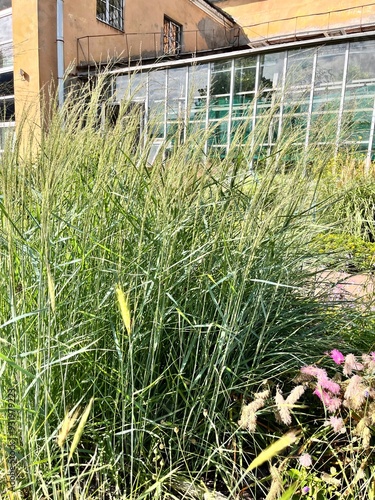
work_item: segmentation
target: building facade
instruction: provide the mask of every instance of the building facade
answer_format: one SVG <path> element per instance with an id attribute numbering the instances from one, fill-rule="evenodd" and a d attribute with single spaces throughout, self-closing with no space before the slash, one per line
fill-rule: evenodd
<path id="1" fill-rule="evenodd" d="M 0 7 L 8 23 L 8 34 L 4 35 L 4 45 L 8 36 L 12 42 L 12 66 L 14 78 L 15 121 L 19 122 L 25 111 L 37 121 L 41 113 L 39 96 L 42 89 L 46 90 L 50 84 L 61 89 L 64 76 L 76 77 L 79 72 L 94 72 L 106 65 L 128 65 L 134 62 L 177 58 L 184 54 L 195 54 L 230 48 L 239 43 L 239 29 L 229 16 L 205 0 L 156 0 L 151 3 L 146 0 L 25 0 L 0 0 Z"/>
<path id="2" fill-rule="evenodd" d="M 113 72 L 115 92 L 113 97 L 116 102 L 129 99 L 141 102 L 146 112 L 146 120 L 153 111 L 158 116 L 159 126 L 155 128 L 155 143 L 167 141 L 177 127 L 185 134 L 194 129 L 212 130 L 205 143 L 205 151 L 225 157 L 240 130 L 242 139 L 246 139 L 257 126 L 259 130 L 265 130 L 260 124 L 265 123 L 268 129 L 255 153 L 255 160 L 269 157 L 282 134 L 295 135 L 294 147 L 296 155 L 307 152 L 310 146 L 327 145 L 336 150 L 354 151 L 361 154 L 368 166 L 374 158 L 375 92 L 375 5 L 354 1 L 341 1 L 339 10 L 331 1 L 313 3 L 305 1 L 277 2 L 273 0 L 219 0 L 213 2 L 225 10 L 240 24 L 247 39 L 247 46 L 237 51 L 189 60 L 146 66 L 139 69 Z"/>
<path id="3" fill-rule="evenodd" d="M 240 129 L 243 137 L 250 135 L 257 125 L 269 120 L 267 133 L 259 146 L 258 158 L 269 155 L 284 130 L 296 131 L 295 150 L 304 152 L 313 144 L 331 144 L 337 149 L 352 148 L 364 155 L 368 164 L 373 160 L 375 148 L 375 3 L 365 3 L 359 0 L 343 0 L 339 6 L 332 0 L 289 0 L 285 2 L 270 0 L 155 0 L 150 8 L 149 0 L 12 0 L 0 0 L 1 47 L 0 72 L 4 81 L 2 128 L 12 130 L 26 108 L 40 117 L 39 92 L 53 81 L 61 91 L 63 74 L 69 69 L 70 77 L 86 79 L 110 64 L 113 94 L 111 104 L 119 107 L 124 100 L 133 100 L 140 112 L 142 130 L 148 130 L 152 121 L 155 151 L 179 129 L 182 140 L 191 130 L 212 130 L 205 141 L 204 152 L 225 156 Z"/>
<path id="4" fill-rule="evenodd" d="M 330 145 L 337 149 L 354 150 L 361 153 L 370 162 L 374 155 L 375 147 L 374 132 L 375 116 L 375 38 L 341 38 L 330 43 L 298 45 L 291 44 L 281 45 L 275 50 L 248 49 L 214 57 L 201 58 L 193 63 L 189 61 L 155 65 L 124 73 L 121 69 L 113 72 L 115 91 L 113 98 L 118 104 L 124 99 L 140 103 L 155 123 L 155 116 L 160 123 L 153 133 L 158 144 L 169 139 L 177 128 L 182 129 L 184 134 L 193 129 L 212 130 L 206 139 L 205 152 L 212 151 L 222 157 L 226 155 L 239 131 L 244 139 L 257 127 L 261 131 L 263 121 L 269 129 L 259 146 L 258 158 L 269 156 L 278 140 L 285 131 L 296 136 L 295 145 L 296 152 L 307 151 L 311 145 Z"/>

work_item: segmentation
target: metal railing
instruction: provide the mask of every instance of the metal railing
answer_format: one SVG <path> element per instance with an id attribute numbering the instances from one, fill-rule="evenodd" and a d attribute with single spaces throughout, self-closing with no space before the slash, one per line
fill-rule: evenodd
<path id="1" fill-rule="evenodd" d="M 156 59 L 164 57 L 171 57 L 171 54 L 166 54 L 164 44 L 164 34 L 162 30 L 158 32 L 134 33 L 119 33 L 107 35 L 94 35 L 84 36 L 77 39 L 77 66 L 86 66 L 100 63 L 107 64 L 111 62 L 132 61 L 146 59 Z M 197 53 L 239 46 L 239 29 L 226 30 L 225 35 L 225 45 L 223 45 L 223 31 L 213 30 L 199 30 L 183 31 L 182 34 L 180 48 L 178 55 L 193 53 Z"/>

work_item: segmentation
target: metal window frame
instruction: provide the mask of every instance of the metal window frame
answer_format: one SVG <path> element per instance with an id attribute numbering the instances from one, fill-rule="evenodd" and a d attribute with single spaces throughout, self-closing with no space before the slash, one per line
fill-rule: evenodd
<path id="1" fill-rule="evenodd" d="M 164 55 L 178 55 L 181 53 L 182 45 L 182 25 L 167 16 L 164 16 L 163 27 L 163 51 Z"/>
<path id="2" fill-rule="evenodd" d="M 120 31 L 124 31 L 124 13 L 123 15 L 124 7 L 124 0 L 120 0 L 120 5 L 118 8 L 115 4 L 113 0 L 97 0 L 96 15 L 97 19 L 102 22 Z"/>

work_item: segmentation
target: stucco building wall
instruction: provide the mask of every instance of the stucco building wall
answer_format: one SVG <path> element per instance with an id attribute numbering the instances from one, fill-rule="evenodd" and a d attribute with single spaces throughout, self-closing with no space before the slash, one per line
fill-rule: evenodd
<path id="1" fill-rule="evenodd" d="M 72 74 L 76 73 L 76 66 L 102 63 L 160 57 L 163 53 L 163 31 L 164 15 L 182 26 L 182 52 L 195 52 L 199 50 L 209 50 L 233 44 L 233 24 L 228 17 L 206 4 L 206 9 L 199 8 L 199 4 L 205 4 L 200 0 L 152 0 L 124 0 L 124 30 L 119 30 L 97 19 L 97 0 L 64 0 L 63 30 L 64 34 L 64 59 L 65 69 L 70 68 Z M 40 90 L 56 84 L 57 70 L 57 13 L 56 0 L 13 0 L 12 7 L 14 51 L 15 94 L 16 106 L 16 121 L 20 119 L 26 105 L 33 101 L 37 110 L 37 95 Z"/>
<path id="2" fill-rule="evenodd" d="M 280 39 L 293 35 L 302 36 L 314 35 L 318 33 L 328 33 L 333 30 L 342 29 L 350 31 L 368 27 L 375 24 L 375 2 L 366 2 L 362 0 L 321 0 L 291 0 L 287 1 L 273 0 L 211 0 L 214 4 L 232 16 L 243 28 L 250 42 Z"/>

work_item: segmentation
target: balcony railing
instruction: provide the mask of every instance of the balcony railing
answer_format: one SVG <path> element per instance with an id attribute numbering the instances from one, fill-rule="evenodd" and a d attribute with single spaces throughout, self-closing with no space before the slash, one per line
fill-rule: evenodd
<path id="1" fill-rule="evenodd" d="M 155 59 L 174 56 L 165 52 L 164 35 L 161 30 L 160 32 L 138 33 L 121 33 L 117 34 L 84 36 L 77 39 L 77 65 L 82 67 L 97 64 L 104 64 L 120 62 L 128 62 L 146 59 Z M 183 31 L 182 34 L 178 53 L 174 57 L 192 53 L 198 53 L 239 46 L 239 29 L 234 29 L 225 31 L 225 39 L 223 36 L 223 31 L 216 30 L 205 30 Z"/>

